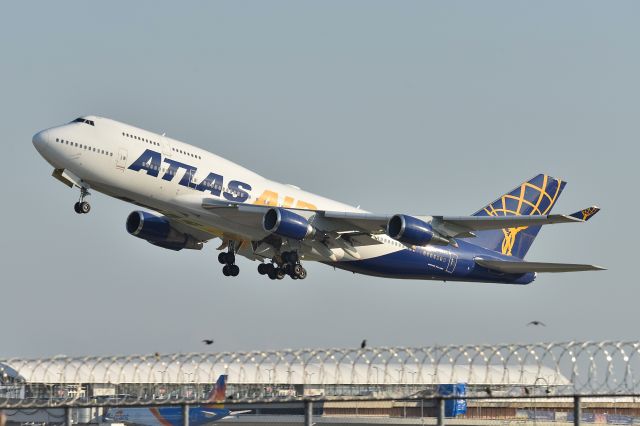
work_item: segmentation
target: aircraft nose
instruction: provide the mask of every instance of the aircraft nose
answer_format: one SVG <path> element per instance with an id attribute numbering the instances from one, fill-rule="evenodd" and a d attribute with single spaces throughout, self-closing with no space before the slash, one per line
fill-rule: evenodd
<path id="1" fill-rule="evenodd" d="M 48 130 L 44 130 L 35 134 L 32 139 L 32 142 L 36 149 L 41 153 L 45 151 L 47 147 L 48 141 L 49 143 L 48 136 L 49 131 Z"/>

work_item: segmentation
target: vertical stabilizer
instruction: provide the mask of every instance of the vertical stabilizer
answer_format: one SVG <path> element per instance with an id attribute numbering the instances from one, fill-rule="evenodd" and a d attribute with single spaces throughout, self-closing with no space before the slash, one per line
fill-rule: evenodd
<path id="1" fill-rule="evenodd" d="M 210 403 L 224 402 L 226 395 L 226 387 L 227 375 L 220 375 L 216 383 L 213 388 L 212 388 L 208 399 Z"/>
<path id="2" fill-rule="evenodd" d="M 540 174 L 523 183 L 508 193 L 503 195 L 472 215 L 476 216 L 502 216 L 525 215 L 548 215 L 561 194 L 566 182 L 544 174 Z M 537 235 L 541 227 L 537 226 L 510 228 L 498 230 L 479 231 L 475 238 L 470 238 L 469 242 L 506 255 L 524 258 Z"/>

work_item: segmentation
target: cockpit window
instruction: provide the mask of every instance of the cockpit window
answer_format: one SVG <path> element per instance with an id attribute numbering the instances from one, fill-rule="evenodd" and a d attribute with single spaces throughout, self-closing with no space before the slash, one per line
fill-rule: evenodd
<path id="1" fill-rule="evenodd" d="M 72 121 L 73 122 L 79 122 L 88 124 L 92 126 L 96 126 L 95 125 L 93 120 L 90 120 L 80 117 Z"/>

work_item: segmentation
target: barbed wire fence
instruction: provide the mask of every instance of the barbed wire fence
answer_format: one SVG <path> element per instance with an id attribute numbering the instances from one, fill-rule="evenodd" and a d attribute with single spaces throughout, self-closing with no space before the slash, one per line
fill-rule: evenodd
<path id="1" fill-rule="evenodd" d="M 181 405 L 185 407 L 215 402 L 229 404 L 268 404 L 274 402 L 303 402 L 310 407 L 313 401 L 332 401 L 418 399 L 436 400 L 441 407 L 447 399 L 573 398 L 575 409 L 580 410 L 580 398 L 600 396 L 635 397 L 640 395 L 640 342 L 580 342 L 486 345 L 458 345 L 408 348 L 320 349 L 180 354 L 161 354 L 103 357 L 55 357 L 43 359 L 0 359 L 0 408 L 22 408 Z M 212 401 L 209 395 L 219 376 L 227 376 L 227 392 L 225 397 Z M 465 394 L 456 393 L 444 385 L 465 384 Z"/>

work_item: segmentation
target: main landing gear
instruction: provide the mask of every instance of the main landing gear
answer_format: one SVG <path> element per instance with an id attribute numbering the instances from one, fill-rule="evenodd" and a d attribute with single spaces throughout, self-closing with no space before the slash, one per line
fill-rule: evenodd
<path id="1" fill-rule="evenodd" d="M 218 258 L 219 262 L 224 265 L 222 271 L 224 276 L 231 276 L 233 277 L 238 276 L 240 269 L 235 263 L 235 255 L 231 246 L 228 252 L 223 252 L 219 253 Z"/>
<path id="2" fill-rule="evenodd" d="M 79 201 L 74 204 L 74 209 L 76 213 L 81 214 L 86 214 L 90 212 L 91 208 L 90 204 L 84 200 L 86 196 L 90 195 L 88 191 L 85 187 L 81 187 L 80 190 L 81 192 Z"/>
<path id="3" fill-rule="evenodd" d="M 289 252 L 283 252 L 281 255 L 281 262 L 277 262 L 274 258 L 274 263 L 262 263 L 258 265 L 258 272 L 262 275 L 266 275 L 273 280 L 282 280 L 287 274 L 293 279 L 305 279 L 307 275 L 306 269 L 301 265 L 298 253 L 293 251 Z"/>

